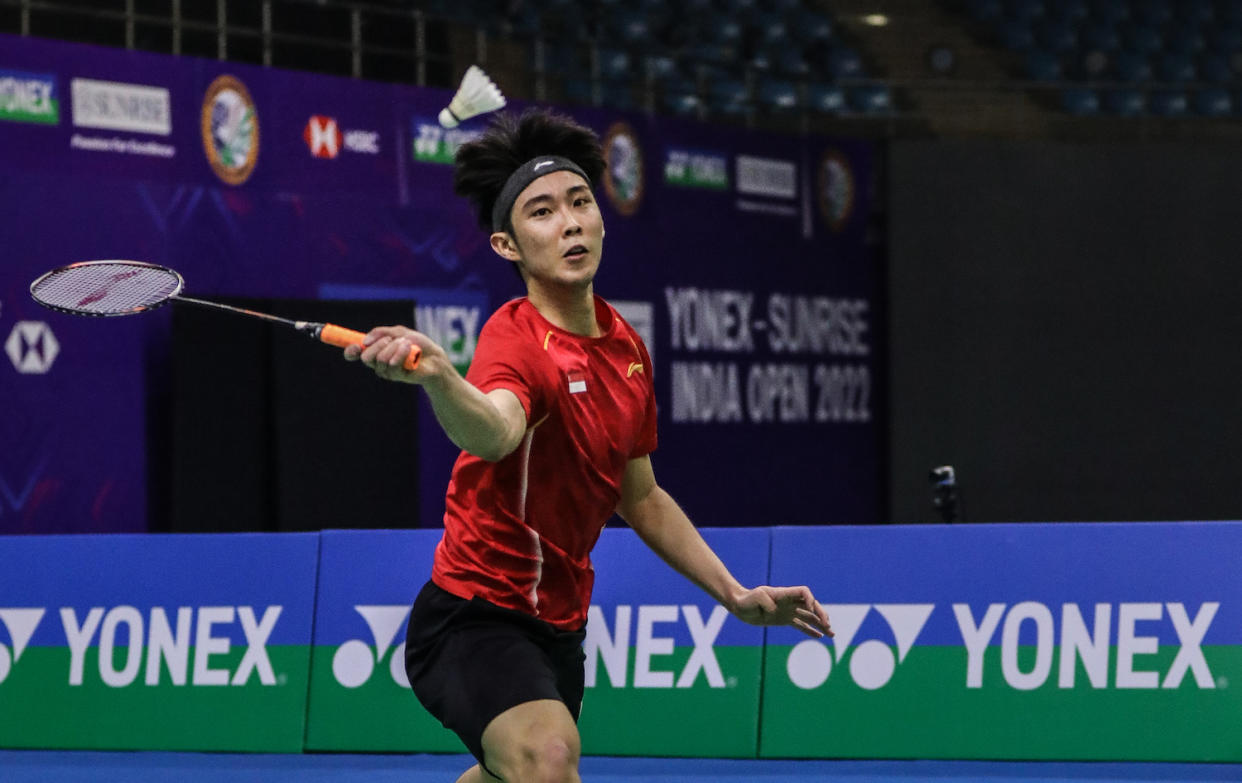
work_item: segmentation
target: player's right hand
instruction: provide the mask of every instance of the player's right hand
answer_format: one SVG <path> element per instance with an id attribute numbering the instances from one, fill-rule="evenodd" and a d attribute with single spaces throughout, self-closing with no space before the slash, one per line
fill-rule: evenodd
<path id="1" fill-rule="evenodd" d="M 360 361 L 374 371 L 378 376 L 387 380 L 415 384 L 421 384 L 430 378 L 439 366 L 447 362 L 447 355 L 436 342 L 424 334 L 404 326 L 386 326 L 373 329 L 364 337 L 363 346 L 351 345 L 344 348 L 344 358 L 349 361 Z M 413 370 L 405 370 L 404 363 L 412 346 L 417 346 L 422 353 L 418 366 Z"/>

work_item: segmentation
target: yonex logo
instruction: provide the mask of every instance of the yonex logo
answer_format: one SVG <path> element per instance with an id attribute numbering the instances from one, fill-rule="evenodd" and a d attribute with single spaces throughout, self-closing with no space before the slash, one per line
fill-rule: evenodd
<path id="1" fill-rule="evenodd" d="M 715 606 L 705 622 L 697 605 L 656 605 L 638 607 L 632 685 L 636 688 L 689 688 L 695 686 L 700 671 L 710 688 L 721 688 L 737 685 L 736 678 L 725 679 L 714 649 L 714 644 L 729 614 L 723 606 Z M 593 605 L 589 607 L 586 635 L 583 646 L 586 657 L 585 668 L 585 686 L 596 687 L 598 663 L 601 659 L 613 688 L 626 687 L 627 680 L 633 606 L 617 605 L 611 633 L 608 622 L 601 607 Z M 659 671 L 659 659 L 672 654 L 675 648 L 674 637 L 660 634 L 656 625 L 677 623 L 680 615 L 693 644 L 693 650 L 676 679 L 673 671 Z"/>
<path id="2" fill-rule="evenodd" d="M 792 683 L 799 688 L 807 690 L 817 688 L 827 680 L 833 668 L 833 654 L 837 664 L 842 663 L 849 652 L 849 675 L 859 687 L 874 691 L 886 685 L 894 675 L 896 666 L 905 659 L 933 611 L 935 604 L 848 604 L 825 606 L 835 634 L 832 639 L 833 653 L 822 643 L 814 640 L 803 641 L 792 649 L 787 660 L 787 671 Z M 888 644 L 874 639 L 865 641 L 850 649 L 856 635 L 873 607 L 887 622 L 896 641 L 897 651 L 896 656 Z"/>
<path id="3" fill-rule="evenodd" d="M 1183 602 L 1096 603 L 1089 612 L 1072 602 L 1051 606 L 1034 600 L 1010 605 L 992 602 L 981 612 L 964 603 L 952 604 L 953 616 L 965 654 L 964 684 L 967 689 L 979 689 L 1001 680 L 1009 688 L 1026 692 L 1051 685 L 1064 690 L 1077 688 L 1084 673 L 1091 689 L 1177 689 L 1189 678 L 1200 690 L 1227 686 L 1228 680 L 1214 677 L 1202 646 L 1221 603 L 1207 600 L 1191 612 Z M 823 642 L 808 640 L 794 646 L 786 662 L 788 676 L 795 687 L 806 690 L 818 688 L 828 679 L 834 667 L 848 660 L 850 677 L 862 689 L 875 690 L 887 685 L 913 646 L 932 613 L 935 604 L 826 605 L 836 635 L 832 640 L 832 652 Z M 889 644 L 873 638 L 850 648 L 872 607 L 887 621 L 896 643 L 896 655 Z M 1162 665 L 1145 658 L 1171 647 L 1160 640 L 1176 637 L 1175 655 Z M 999 648 L 997 658 L 988 657 L 988 650 Z M 991 668 L 998 659 L 1000 672 Z M 1025 646 L 1033 655 L 1019 652 Z"/>
<path id="4" fill-rule="evenodd" d="M 38 626 L 45 612 L 44 608 L 0 608 L 0 622 L 6 628 L 12 648 L 0 643 L 0 683 L 4 682 L 14 665 L 18 661 Z"/>
<path id="5" fill-rule="evenodd" d="M 412 145 L 414 160 L 422 162 L 444 164 L 452 164 L 457 150 L 462 145 L 481 135 L 482 131 L 478 129 L 469 129 L 455 128 L 446 131 L 435 122 L 428 124 L 415 120 L 412 127 L 413 135 Z"/>
<path id="6" fill-rule="evenodd" d="M 1216 689 L 1217 685 L 1201 646 L 1221 604 L 1205 600 L 1192 615 L 1182 602 L 1123 602 L 1116 605 L 1098 602 L 1086 616 L 1076 603 L 1063 603 L 1059 608 L 1059 620 L 1052 607 L 1032 600 L 1015 604 L 991 603 L 978 619 L 969 604 L 953 603 L 953 610 L 967 653 L 966 688 L 983 688 L 985 679 L 985 654 L 999 630 L 1001 676 L 1006 685 L 1017 690 L 1031 690 L 1042 687 L 1055 676 L 1057 688 L 1075 688 L 1079 666 L 1085 673 L 1092 689 L 1104 689 L 1110 684 L 1119 689 L 1177 689 L 1190 674 L 1199 689 Z M 1170 624 L 1177 639 L 1177 651 L 1167 669 L 1157 670 L 1147 657 L 1160 651 L 1160 624 L 1167 636 Z M 1035 660 L 1019 661 L 1020 637 L 1034 633 Z M 1059 657 L 1054 675 L 1054 657 Z"/>
<path id="7" fill-rule="evenodd" d="M 164 607 L 152 607 L 146 617 L 135 606 L 118 606 L 107 610 L 94 606 L 81 619 L 73 607 L 60 608 L 60 617 L 70 652 L 69 686 L 84 685 L 87 652 L 95 642 L 100 680 L 109 687 L 125 687 L 135 682 L 142 672 L 145 657 L 145 685 L 156 686 L 166 670 L 173 685 L 244 686 L 255 673 L 261 684 L 267 686 L 284 684 L 285 676 L 275 674 L 266 647 L 283 607 L 267 606 L 259 618 L 251 606 L 230 606 L 178 607 L 172 620 Z M 229 655 L 232 645 L 229 635 L 216 635 L 216 628 L 239 624 L 246 641 L 246 650 L 234 671 L 213 665 L 212 659 Z"/>
<path id="8" fill-rule="evenodd" d="M 417 305 L 415 309 L 415 319 L 418 329 L 429 336 L 444 348 L 452 364 L 463 373 L 474 357 L 483 307 L 478 306 L 458 305 Z"/>
<path id="9" fill-rule="evenodd" d="M 50 327 L 42 321 L 19 321 L 14 326 L 5 342 L 5 350 L 15 369 L 21 374 L 47 374 L 59 353 L 60 346 Z"/>
<path id="10" fill-rule="evenodd" d="M 347 688 L 357 688 L 369 681 L 377 663 L 382 662 L 405 623 L 410 610 L 408 605 L 387 606 L 375 605 L 357 605 L 353 608 L 362 616 L 370 631 L 374 644 L 374 649 L 364 641 L 355 639 L 344 642 L 333 655 L 332 668 L 334 677 L 339 684 Z M 389 666 L 391 677 L 396 684 L 404 688 L 410 687 L 404 664 L 404 640 L 392 650 Z"/>
<path id="11" fill-rule="evenodd" d="M 697 153 L 686 150 L 671 149 L 667 151 L 664 168 L 664 176 L 667 183 L 674 185 L 722 190 L 727 188 L 729 183 L 728 168 L 728 161 L 725 155 Z"/>
<path id="12" fill-rule="evenodd" d="M 59 124 L 59 103 L 56 92 L 56 76 L 52 74 L 39 74 L 0 70 L 0 120 L 49 124 Z"/>

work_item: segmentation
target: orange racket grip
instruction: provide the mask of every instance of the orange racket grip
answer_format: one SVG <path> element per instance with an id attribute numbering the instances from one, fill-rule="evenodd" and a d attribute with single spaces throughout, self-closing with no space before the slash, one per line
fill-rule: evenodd
<path id="1" fill-rule="evenodd" d="M 325 324 L 320 332 L 319 337 L 321 342 L 342 348 L 352 345 L 363 345 L 365 334 L 332 324 Z M 421 359 L 421 350 L 417 345 L 412 345 L 402 367 L 408 371 L 412 371 L 417 368 Z"/>

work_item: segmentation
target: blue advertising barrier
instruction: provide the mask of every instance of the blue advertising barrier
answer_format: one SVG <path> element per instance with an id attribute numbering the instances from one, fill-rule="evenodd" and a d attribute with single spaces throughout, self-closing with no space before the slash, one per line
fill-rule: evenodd
<path id="1" fill-rule="evenodd" d="M 741 757 L 752 758 L 756 755 L 764 629 L 738 621 L 703 591 L 669 567 L 629 529 L 605 529 L 592 556 L 597 575 L 585 640 L 587 689 L 580 724 L 584 747 L 596 754 Z M 755 585 L 767 583 L 769 530 L 756 528 L 734 529 L 701 529 L 704 538 L 742 584 Z"/>
<path id="2" fill-rule="evenodd" d="M 704 529 L 703 536 L 743 584 L 810 585 L 830 615 L 835 637 L 813 640 L 786 628 L 758 628 L 739 622 L 660 560 L 628 529 L 606 529 L 593 554 L 597 578 L 584 645 L 587 686 L 580 725 L 586 754 L 820 758 L 923 758 L 1242 762 L 1242 742 L 1234 729 L 1242 715 L 1242 576 L 1233 564 L 1242 548 L 1242 523 L 1161 523 Z M 403 644 L 410 603 L 429 575 L 439 531 L 331 531 L 320 534 L 0 537 L 0 747 L 462 752 L 460 742 L 421 709 L 404 679 Z"/>
<path id="3" fill-rule="evenodd" d="M 1242 523 L 1176 523 L 846 527 L 772 530 L 772 579 L 807 582 L 827 606 L 836 637 L 812 642 L 787 629 L 771 629 L 768 639 L 761 753 L 765 756 L 1210 761 L 1242 761 L 1242 739 L 1230 728 L 1242 714 L 1242 578 L 1235 564 L 1242 547 Z"/>
<path id="4" fill-rule="evenodd" d="M 318 545 L 316 534 L 245 534 L 229 535 L 0 537 L 0 701 L 0 745 L 7 747 L 298 751 L 302 750 Z"/>
<path id="5" fill-rule="evenodd" d="M 422 751 L 465 752 L 463 744 L 422 708 L 410 689 L 404 666 L 405 637 L 411 605 L 420 588 L 430 578 L 434 549 L 441 536 L 440 530 L 373 531 L 324 531 L 322 537 L 307 737 L 308 750 Z"/>

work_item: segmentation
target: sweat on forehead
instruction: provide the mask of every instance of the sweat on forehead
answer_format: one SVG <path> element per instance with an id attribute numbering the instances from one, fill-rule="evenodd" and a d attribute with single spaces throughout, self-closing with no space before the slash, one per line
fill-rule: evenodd
<path id="1" fill-rule="evenodd" d="M 522 165 L 510 175 L 497 198 L 492 211 L 492 227 L 495 232 L 503 231 L 514 204 L 519 194 L 538 178 L 559 171 L 570 171 L 580 176 L 589 183 L 590 179 L 578 165 L 568 158 L 555 155 L 546 155 L 533 158 Z"/>

